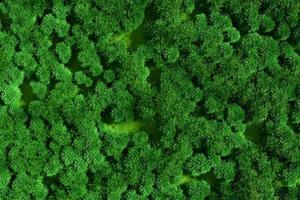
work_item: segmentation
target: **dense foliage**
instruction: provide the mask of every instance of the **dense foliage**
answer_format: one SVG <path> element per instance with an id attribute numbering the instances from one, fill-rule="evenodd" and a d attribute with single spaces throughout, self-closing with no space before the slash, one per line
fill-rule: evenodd
<path id="1" fill-rule="evenodd" d="M 0 0 L 0 200 L 46 199 L 99 200 L 103 199 L 116 200 L 199 200 L 203 199 L 246 200 L 300 200 L 300 0 L 81 0 Z"/>

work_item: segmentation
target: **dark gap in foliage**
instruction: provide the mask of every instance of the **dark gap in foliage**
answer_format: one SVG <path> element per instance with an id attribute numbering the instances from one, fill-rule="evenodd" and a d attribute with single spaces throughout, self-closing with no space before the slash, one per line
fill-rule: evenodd
<path id="1" fill-rule="evenodd" d="M 120 157 L 122 160 L 126 159 L 128 155 L 129 151 L 133 146 L 132 141 L 131 143 L 130 139 L 127 145 L 122 151 Z M 121 163 L 124 168 L 126 168 L 126 166 L 124 164 L 126 163 Z M 129 176 L 128 178 L 130 178 Z"/>
<path id="2" fill-rule="evenodd" d="M 294 65 L 291 63 L 294 62 L 291 57 L 287 57 L 286 55 L 282 55 L 282 54 L 278 57 L 278 61 L 281 67 L 291 70 L 294 70 L 290 67 Z"/>
<path id="3" fill-rule="evenodd" d="M 173 136 L 174 140 L 173 140 L 175 144 L 181 144 L 182 142 L 183 133 L 181 129 L 176 126 L 175 129 Z M 170 153 L 171 153 L 170 155 L 173 153 L 175 153 L 176 149 L 175 149 L 171 147 L 172 149 Z"/>
<path id="4" fill-rule="evenodd" d="M 130 50 L 134 50 L 139 46 L 144 43 L 145 43 L 146 39 L 145 38 L 144 21 L 143 20 L 142 24 L 137 27 L 137 29 L 136 29 L 130 33 L 129 38 L 130 43 L 129 44 L 128 49 Z"/>
<path id="5" fill-rule="evenodd" d="M 77 132 L 76 125 L 74 122 L 75 121 L 71 119 L 67 120 L 65 120 L 67 119 L 63 120 L 63 123 L 66 127 L 70 135 L 71 133 L 71 136 L 76 135 L 76 130 Z M 73 140 L 73 136 L 71 139 Z M 62 113 L 61 115 L 63 115 Z"/>
<path id="6" fill-rule="evenodd" d="M 237 104 L 244 110 L 245 114 L 245 120 L 244 118 L 243 122 L 248 123 L 250 123 L 252 119 L 252 115 L 250 111 L 250 106 L 244 102 L 243 102 L 242 98 L 243 98 L 242 96 L 233 96 L 229 98 L 228 101 L 229 104 Z M 241 94 L 239 93 L 237 93 L 237 95 Z M 244 90 L 244 88 L 240 89 L 243 90 Z"/>
<path id="7" fill-rule="evenodd" d="M 227 107 L 225 107 L 224 112 L 224 119 L 227 120 L 228 120 L 229 110 L 229 108 Z M 232 132 L 237 132 L 232 129 L 234 129 L 236 128 L 231 126 L 231 129 L 234 131 Z"/>
<path id="8" fill-rule="evenodd" d="M 54 51 L 57 44 L 64 41 L 64 38 L 59 37 L 58 33 L 54 31 L 51 36 L 52 36 L 52 47 L 51 45 L 50 50 Z"/>
<path id="9" fill-rule="evenodd" d="M 231 18 L 230 16 L 233 25 L 240 33 L 241 36 L 243 36 L 247 34 L 248 34 L 249 30 L 250 32 L 250 27 L 249 27 L 241 21 L 241 19 L 240 15 L 231 15 Z"/>
<path id="10" fill-rule="evenodd" d="M 129 149 L 130 151 L 133 147 L 134 149 L 134 145 L 131 139 L 128 141 L 128 143 L 126 147 L 125 147 L 121 153 L 120 158 L 123 160 L 127 159 L 129 153 Z M 121 163 L 121 164 L 124 169 L 126 168 L 125 164 L 127 163 Z M 126 178 L 130 179 L 130 177 L 126 176 Z"/>
<path id="11" fill-rule="evenodd" d="M 297 105 L 295 101 L 290 101 L 289 103 L 288 114 L 289 112 L 288 117 L 287 125 L 296 133 L 300 133 L 300 123 L 296 124 L 296 120 L 294 116 L 293 115 L 293 114 L 296 115 L 297 109 Z"/>
<path id="12" fill-rule="evenodd" d="M 194 87 L 198 87 L 200 84 L 200 82 L 197 76 L 193 76 L 191 79 L 192 83 Z"/>
<path id="13" fill-rule="evenodd" d="M 93 93 L 94 92 L 96 87 L 99 82 L 102 82 L 103 78 L 103 74 L 102 76 L 103 72 L 102 74 L 98 76 L 94 76 L 90 75 L 89 78 L 91 78 L 92 82 L 92 85 L 89 87 L 87 87 L 90 93 Z"/>
<path id="14" fill-rule="evenodd" d="M 236 42 L 231 44 L 231 46 L 232 46 L 234 50 L 234 55 L 241 61 L 239 62 L 243 62 L 247 57 L 246 52 L 241 48 L 242 44 L 241 46 L 241 40 L 240 40 Z"/>
<path id="15" fill-rule="evenodd" d="M 296 54 L 297 53 L 299 56 L 300 54 L 300 44 L 299 45 L 298 43 L 298 48 L 294 50 Z M 300 38 L 299 40 L 298 38 L 299 44 L 300 42 Z"/>
<path id="16" fill-rule="evenodd" d="M 159 141 L 161 142 L 162 142 L 162 143 L 160 143 L 159 143 L 155 146 L 161 146 L 162 148 L 162 152 L 164 156 L 168 157 L 172 156 L 173 152 L 173 149 L 168 148 L 170 147 L 165 147 L 164 144 L 163 144 L 164 141 Z"/>
<path id="17" fill-rule="evenodd" d="M 210 16 L 212 10 L 211 6 L 211 2 L 209 1 L 202 1 L 198 0 L 200 1 L 195 1 L 195 8 L 192 13 L 191 15 L 192 17 L 197 15 L 203 13 L 207 16 Z"/>
<path id="18" fill-rule="evenodd" d="M 50 79 L 50 83 L 46 86 L 48 86 L 48 91 L 52 91 L 55 87 L 56 85 L 59 81 L 58 82 L 55 78 L 51 77 Z"/>
<path id="19" fill-rule="evenodd" d="M 54 5 L 54 1 L 50 0 L 51 1 L 46 1 L 46 4 L 44 8 L 43 14 L 44 16 L 48 14 L 50 14 L 54 11 L 52 10 Z"/>
<path id="20" fill-rule="evenodd" d="M 148 129 L 149 134 L 150 132 L 150 139 L 153 143 L 154 146 L 156 142 L 161 138 L 161 134 L 159 133 L 161 133 L 160 126 L 160 121 L 156 119 L 156 120 L 150 123 Z"/>
<path id="21" fill-rule="evenodd" d="M 147 122 L 144 128 L 143 129 L 148 133 L 149 137 L 150 140 L 154 143 L 159 140 L 160 137 L 159 122 L 158 120 L 154 120 L 156 121 Z"/>
<path id="22" fill-rule="evenodd" d="M 106 158 L 106 159 L 112 166 L 116 166 L 118 164 L 118 160 L 115 160 L 117 159 L 113 156 L 109 156 L 105 154 L 104 154 Z"/>
<path id="23" fill-rule="evenodd" d="M 206 108 L 205 104 L 205 100 L 204 100 L 202 105 L 201 102 L 199 106 L 197 102 L 197 108 L 196 108 L 198 112 L 196 113 L 201 114 L 197 116 L 201 116 L 207 118 L 205 119 L 212 120 L 217 120 L 219 122 L 223 122 L 219 120 L 222 120 L 218 118 L 219 114 L 214 112 L 215 113 L 210 113 L 208 109 L 209 108 Z M 202 103 L 202 100 L 201 101 Z"/>
<path id="24" fill-rule="evenodd" d="M 203 64 L 205 64 L 207 66 L 212 67 L 210 66 L 214 64 L 213 58 L 209 55 L 205 55 L 206 54 L 205 51 L 201 50 L 199 52 L 200 54 L 204 54 L 205 56 L 203 56 Z"/>
<path id="25" fill-rule="evenodd" d="M 130 183 L 127 187 L 126 191 L 134 191 L 137 193 L 135 194 L 141 195 L 142 194 L 141 191 L 140 191 L 138 186 L 131 184 Z M 125 193 L 122 193 L 121 199 L 125 199 L 124 200 L 128 198 L 124 195 L 127 193 L 123 192 Z"/>
<path id="26" fill-rule="evenodd" d="M 248 105 L 245 105 L 241 107 L 244 108 L 245 114 L 246 112 L 244 122 L 247 123 L 251 123 L 253 114 L 253 111 L 250 111 L 250 107 Z"/>
<path id="27" fill-rule="evenodd" d="M 202 42 L 201 38 L 196 39 L 198 40 L 191 42 L 198 48 L 200 48 L 202 44 L 203 40 Z"/>
<path id="28" fill-rule="evenodd" d="M 71 138 L 70 144 L 73 146 L 75 142 L 76 138 L 77 140 L 79 136 L 80 138 L 78 131 L 76 129 L 76 125 L 74 125 L 74 128 L 70 130 L 69 131 L 70 137 L 71 135 L 70 140 Z"/>
<path id="29" fill-rule="evenodd" d="M 87 85 L 82 84 L 81 85 L 77 85 L 77 86 L 79 89 L 82 95 L 83 94 L 84 96 L 88 96 L 88 95 L 91 90 L 90 87 L 85 86 Z"/>
<path id="30" fill-rule="evenodd" d="M 144 12 L 145 16 L 146 22 L 154 22 L 157 18 L 158 20 L 158 16 L 155 11 L 154 5 L 154 1 L 149 1 L 147 5 Z"/>
<path id="31" fill-rule="evenodd" d="M 139 187 L 138 183 L 135 187 L 135 185 L 132 185 L 132 188 L 128 188 L 131 189 L 135 190 L 138 195 L 142 195 L 143 194 L 143 190 L 142 189 L 144 188 L 140 187 Z M 128 185 L 131 186 L 131 185 L 132 184 Z"/>
<path id="32" fill-rule="evenodd" d="M 65 188 L 60 181 L 59 176 L 60 175 L 55 175 L 53 176 L 44 176 L 43 183 L 44 181 L 44 185 L 48 187 L 48 190 L 47 199 L 52 196 L 53 198 L 56 194 L 56 192 L 57 191 L 53 190 L 53 187 L 61 188 L 65 189 Z"/>
<path id="33" fill-rule="evenodd" d="M 97 80 L 100 78 L 89 75 L 87 74 L 90 74 L 87 68 L 82 68 L 81 66 L 79 70 L 78 68 L 78 71 L 72 72 L 73 74 L 73 78 L 72 80 L 74 85 L 76 85 L 80 91 L 84 96 L 88 96 L 89 93 L 94 92 L 95 86 L 96 88 Z M 87 77 L 91 79 L 91 85 L 86 85 L 86 83 L 80 83 L 80 84 L 76 81 L 75 76 L 74 77 L 75 72 L 77 72 L 80 71 L 84 73 Z M 79 65 L 80 67 L 80 64 Z"/>
<path id="34" fill-rule="evenodd" d="M 122 21 L 118 21 L 118 24 L 119 30 L 126 30 L 126 27 L 124 26 L 126 26 L 124 22 Z"/>
<path id="35" fill-rule="evenodd" d="M 152 4 L 148 4 L 144 12 L 144 17 L 142 23 L 134 30 L 130 33 L 129 40 L 131 41 L 129 46 L 128 48 L 129 50 L 133 50 L 138 49 L 136 48 L 147 41 L 146 35 L 147 37 L 147 29 L 150 23 L 154 21 L 155 19 L 153 15 L 153 13 Z"/>
<path id="36" fill-rule="evenodd" d="M 72 51 L 70 60 L 65 64 L 71 71 L 73 73 L 74 73 L 81 70 L 79 59 L 78 60 L 79 49 L 73 46 L 72 45 L 71 51 Z"/>
<path id="37" fill-rule="evenodd" d="M 41 16 L 37 16 L 36 24 L 39 25 L 41 25 L 44 17 L 47 15 L 52 13 L 52 9 L 51 9 L 53 6 L 53 2 L 51 1 L 47 1 L 47 4 L 48 2 L 47 8 L 46 8 Z"/>
<path id="38" fill-rule="evenodd" d="M 133 115 L 135 120 L 133 121 L 142 121 L 144 120 L 140 119 L 139 112 L 139 107 L 138 109 L 139 102 L 136 100 L 133 101 L 133 107 L 132 105 L 133 109 Z M 135 97 L 136 95 L 132 93 L 132 89 L 131 91 L 132 87 L 129 85 L 126 87 L 130 94 Z"/>
<path id="39" fill-rule="evenodd" d="M 212 69 L 212 73 L 210 74 L 210 78 L 213 82 L 218 75 L 219 77 L 221 73 L 222 75 L 223 69 L 223 68 L 221 64 L 219 63 L 215 63 L 217 64 L 211 65 Z"/>
<path id="40" fill-rule="evenodd" d="M 101 121 L 107 124 L 110 124 L 114 122 L 113 117 L 112 119 L 111 113 L 113 108 L 112 106 L 108 106 L 108 107 L 104 109 L 101 113 Z"/>
<path id="41" fill-rule="evenodd" d="M 268 76 L 274 78 L 276 76 L 276 72 L 270 68 L 269 67 L 265 67 L 264 69 L 263 67 L 263 72 Z"/>
<path id="42" fill-rule="evenodd" d="M 147 80 L 151 85 L 155 87 L 159 87 L 160 83 L 161 70 L 158 68 L 157 68 L 155 63 L 153 59 L 151 59 L 145 62 L 145 66 L 149 69 L 150 73 L 150 74 L 147 78 Z"/>
<path id="43" fill-rule="evenodd" d="M 101 56 L 101 65 L 105 71 L 96 77 L 93 77 L 92 79 L 95 85 L 100 81 L 102 82 L 103 81 L 108 88 L 112 87 L 114 81 L 119 80 L 121 65 L 122 65 L 121 61 L 117 60 L 114 61 L 109 63 L 107 59 L 107 58 L 103 60 Z"/>
<path id="44" fill-rule="evenodd" d="M 228 16 L 231 20 L 233 27 L 234 27 L 239 31 L 241 35 L 244 35 L 248 33 L 249 29 L 250 28 L 245 25 L 246 24 L 242 24 L 241 18 L 240 14 L 236 14 L 233 9 L 228 6 L 222 6 L 221 9 L 221 13 L 226 16 Z"/>
<path id="45" fill-rule="evenodd" d="M 66 18 L 66 20 L 68 23 L 69 25 L 70 23 L 70 29 L 72 29 L 72 26 L 76 24 L 81 24 L 81 20 L 76 17 L 76 14 L 74 10 L 74 6 L 72 6 L 69 14 Z"/>
<path id="46" fill-rule="evenodd" d="M 203 84 L 201 80 L 201 77 L 197 76 L 190 75 L 193 77 L 191 79 L 193 86 L 202 90 L 204 88 Z"/>
<path id="47" fill-rule="evenodd" d="M 133 191 L 129 189 L 131 189 L 130 186 L 131 185 L 128 185 L 126 191 L 121 194 L 120 199 L 121 200 L 126 200 L 128 195 L 127 194 L 128 191 Z"/>
<path id="48" fill-rule="evenodd" d="M 161 129 L 162 125 L 160 120 L 157 116 L 155 120 L 153 121 L 155 122 L 149 122 L 153 124 L 151 125 L 150 126 L 150 130 L 148 130 L 149 135 L 149 139 L 152 146 L 158 148 L 160 148 L 161 142 L 160 144 L 161 140 L 162 136 L 163 138 L 163 131 Z M 153 127 L 153 128 L 151 127 L 152 125 Z"/>
<path id="49" fill-rule="evenodd" d="M 209 156 L 208 153 L 207 148 L 208 150 L 207 145 L 207 139 L 205 138 L 198 144 L 196 144 L 197 146 L 194 145 L 193 152 L 193 154 L 199 154 L 203 153 L 206 157 Z"/>
<path id="50" fill-rule="evenodd" d="M 267 2 L 269 1 L 262 1 L 260 2 L 260 6 L 258 12 L 258 13 L 262 15 L 263 14 L 269 9 L 271 1 Z"/>
<path id="51" fill-rule="evenodd" d="M 40 55 L 35 54 L 37 53 L 35 52 L 31 54 L 37 64 L 40 65 L 40 61 L 42 59 L 38 56 Z M 34 44 L 33 42 L 33 47 L 36 49 L 38 49 L 35 42 Z M 34 72 L 32 75 L 35 76 L 36 76 Z M 37 80 L 37 78 L 34 79 Z"/>
<path id="52" fill-rule="evenodd" d="M 39 27 L 41 25 L 43 20 L 43 16 L 37 16 L 36 23 Z"/>
<path id="53" fill-rule="evenodd" d="M 21 46 L 20 42 L 18 42 L 15 47 L 16 54 L 17 53 L 21 51 L 21 47 L 20 44 Z"/>
<path id="54" fill-rule="evenodd" d="M 108 64 L 108 69 L 110 69 L 114 71 L 115 75 L 115 77 L 118 77 L 119 73 L 120 70 L 122 65 L 121 61 L 117 60 L 114 61 Z"/>
<path id="55" fill-rule="evenodd" d="M 25 78 L 21 86 L 20 87 L 21 92 L 22 94 L 22 98 L 21 98 L 23 102 L 25 107 L 29 106 L 29 105 L 32 101 L 36 99 L 36 96 L 33 94 L 32 89 L 30 85 L 30 83 L 32 79 L 26 78 Z"/>
<path id="56" fill-rule="evenodd" d="M 221 14 L 230 18 L 230 15 L 234 14 L 234 9 L 232 9 L 232 6 L 228 5 L 224 4 L 226 5 L 223 4 L 220 8 L 219 11 L 220 9 L 220 14 Z"/>
<path id="57" fill-rule="evenodd" d="M 239 130 L 237 126 L 235 125 L 231 125 L 233 126 L 230 126 L 232 132 L 237 133 L 238 129 Z M 226 118 L 225 116 L 224 118 Z"/>
<path id="58" fill-rule="evenodd" d="M 291 30 L 291 34 L 292 33 L 290 37 L 288 39 L 288 43 L 292 46 L 294 47 L 294 51 L 299 55 L 300 55 L 300 26 L 298 27 L 296 27 Z"/>
<path id="59" fill-rule="evenodd" d="M 10 155 L 9 154 L 10 152 L 13 147 L 13 145 L 11 144 L 9 145 L 5 148 L 5 160 L 7 164 L 7 166 L 6 164 L 8 170 L 12 175 L 16 175 L 15 171 L 14 170 L 11 165 Z M 12 182 L 12 178 L 11 176 L 11 180 Z M 16 178 L 15 176 L 14 180 Z"/>
<path id="60" fill-rule="evenodd" d="M 99 35 L 98 37 L 95 33 L 91 33 L 93 34 L 88 35 L 89 40 L 93 42 L 94 44 L 98 44 L 99 39 Z"/>
<path id="61" fill-rule="evenodd" d="M 11 176 L 10 180 L 7 187 L 11 190 L 13 190 L 13 184 L 17 177 L 17 176 L 14 172 Z"/>
<path id="62" fill-rule="evenodd" d="M 85 83 L 79 84 L 75 82 L 74 84 L 78 87 L 81 93 L 82 94 L 86 97 L 90 94 L 92 94 L 94 92 L 99 79 L 99 77 L 90 76 L 86 75 L 89 74 L 87 70 L 88 69 L 83 69 L 82 73 L 83 71 L 87 77 L 91 79 L 92 80 L 92 84 L 90 85 L 86 85 Z M 81 71 L 80 69 L 79 71 Z"/>
<path id="63" fill-rule="evenodd" d="M 260 164 L 259 160 L 252 160 L 251 165 L 251 169 L 254 169 L 257 173 L 261 173 L 261 162 Z"/>
<path id="64" fill-rule="evenodd" d="M 233 191 L 239 191 L 239 187 L 241 187 L 240 184 L 241 184 L 240 181 L 241 183 L 242 174 L 239 169 L 236 169 L 236 173 L 234 178 L 232 182 L 231 181 L 231 186 Z"/>
<path id="65" fill-rule="evenodd" d="M 45 117 L 43 121 L 46 128 L 46 130 L 50 130 L 52 126 L 51 125 L 51 121 L 49 120 L 52 120 Z"/>
<path id="66" fill-rule="evenodd" d="M 244 135 L 245 133 L 246 138 L 253 142 L 254 144 L 261 145 L 262 141 L 262 129 L 261 125 L 255 124 L 251 124 L 249 125 L 248 125 L 246 129 Z"/>
<path id="67" fill-rule="evenodd" d="M 115 73 L 111 70 L 105 70 L 101 75 L 94 78 L 93 79 L 95 86 L 98 82 L 102 82 L 103 81 L 108 88 L 111 88 L 113 84 L 113 82 L 115 79 Z M 94 86 L 93 88 L 95 88 Z"/>
<path id="68" fill-rule="evenodd" d="M 290 195 L 290 188 L 285 186 L 281 187 L 279 187 L 276 192 L 280 200 L 281 199 L 289 199 Z M 299 195 L 300 193 L 298 193 L 298 197 Z"/>
<path id="69" fill-rule="evenodd" d="M 235 154 L 235 151 L 238 149 L 233 149 L 229 154 L 225 156 L 221 156 L 221 160 L 225 162 L 233 161 L 232 160 L 232 156 L 233 158 Z"/>
<path id="70" fill-rule="evenodd" d="M 150 196 L 147 196 L 148 200 L 156 200 L 154 196 L 152 195 L 154 194 L 150 194 Z"/>
<path id="71" fill-rule="evenodd" d="M 97 52 L 99 57 L 101 58 L 100 61 L 101 66 L 102 64 L 103 70 L 107 70 L 110 69 L 110 65 L 108 55 L 107 56 L 106 52 L 99 52 L 99 53 Z"/>
<path id="72" fill-rule="evenodd" d="M 188 60 L 190 55 L 192 54 L 192 52 L 189 48 L 185 47 L 177 47 L 178 50 L 179 48 L 179 53 L 180 63 L 186 61 L 184 60 Z M 200 43 L 200 38 L 199 41 Z"/>
<path id="73" fill-rule="evenodd" d="M 230 37 L 230 33 L 228 31 L 224 31 L 223 34 L 224 42 L 230 42 L 231 38 Z"/>
<path id="74" fill-rule="evenodd" d="M 45 146 L 47 150 L 51 150 L 51 147 L 50 146 L 52 142 L 53 141 L 51 137 L 49 137 L 46 139 Z"/>
<path id="75" fill-rule="evenodd" d="M 267 36 L 272 38 L 277 41 L 279 40 L 279 39 L 276 32 L 277 32 L 277 31 L 279 24 L 276 23 L 274 27 L 271 31 L 265 32 L 267 31 L 262 30 L 261 25 L 260 26 L 259 30 L 257 32 L 262 36 Z"/>
<path id="76" fill-rule="evenodd" d="M 205 107 L 204 103 L 205 105 L 205 98 L 201 98 L 203 99 L 201 100 L 196 103 L 196 107 L 193 113 L 192 114 L 193 116 L 198 117 L 202 117 L 206 115 L 206 111 Z"/>
<path id="77" fill-rule="evenodd" d="M 106 70 L 112 70 L 114 72 L 115 76 L 116 77 L 117 77 L 119 73 L 119 69 L 121 68 L 122 64 L 122 62 L 121 61 L 117 59 L 111 62 L 109 62 L 109 57 L 104 53 L 100 53 L 99 55 L 101 59 L 100 58 L 100 63 L 103 68 L 104 72 Z"/>
<path id="78" fill-rule="evenodd" d="M 92 190 L 94 186 L 94 183 L 95 175 L 89 168 L 86 173 L 87 177 L 88 177 L 88 181 L 87 188 L 90 190 Z"/>
<path id="79" fill-rule="evenodd" d="M 1 97 L 0 100 L 0 106 L 4 105 L 5 104 L 3 100 L 2 99 Z"/>
<path id="80" fill-rule="evenodd" d="M 149 66 L 150 74 L 148 78 L 147 79 L 148 82 L 153 86 L 159 87 L 160 83 L 160 78 L 161 70 L 158 68 L 154 66 Z"/>
<path id="81" fill-rule="evenodd" d="M 237 92 L 236 94 L 228 98 L 227 102 L 229 103 L 227 104 L 237 104 L 239 106 L 246 112 L 246 110 L 249 110 L 249 108 L 248 108 L 244 105 L 242 104 L 240 99 L 241 97 L 239 96 L 240 92 Z M 245 117 L 247 117 L 246 115 Z M 244 121 L 246 121 L 245 119 Z"/>
<path id="82" fill-rule="evenodd" d="M 8 32 L 10 31 L 10 27 L 11 21 L 8 16 L 7 17 L 4 13 L 0 12 L 0 23 L 2 24 L 2 28 L 0 25 L 1 30 L 3 28 L 4 31 Z"/>

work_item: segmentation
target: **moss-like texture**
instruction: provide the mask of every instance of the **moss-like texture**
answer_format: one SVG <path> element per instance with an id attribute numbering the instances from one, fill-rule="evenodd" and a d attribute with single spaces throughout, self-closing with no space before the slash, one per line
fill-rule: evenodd
<path id="1" fill-rule="evenodd" d="M 0 5 L 0 200 L 54 199 L 63 200 L 254 200 L 300 200 L 300 4 L 299 0 L 81 0 L 65 1 L 61 0 L 1 0 Z"/>

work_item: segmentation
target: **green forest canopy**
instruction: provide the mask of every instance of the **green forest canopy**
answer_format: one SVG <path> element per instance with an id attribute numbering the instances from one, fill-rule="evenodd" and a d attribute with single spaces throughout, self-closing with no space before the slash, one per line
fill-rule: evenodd
<path id="1" fill-rule="evenodd" d="M 300 2 L 296 0 L 255 0 L 251 1 L 233 0 L 68 0 L 0 0 L 0 199 L 7 200 L 46 199 L 99 200 L 103 199 L 116 200 L 210 200 L 221 199 L 262 200 L 300 199 Z"/>

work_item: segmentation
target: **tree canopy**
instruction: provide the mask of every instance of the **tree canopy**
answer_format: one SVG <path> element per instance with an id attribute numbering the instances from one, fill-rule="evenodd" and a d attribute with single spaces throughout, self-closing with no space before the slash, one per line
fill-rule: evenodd
<path id="1" fill-rule="evenodd" d="M 300 2 L 296 0 L 255 0 L 251 1 L 233 0 L 74 0 L 0 0 L 0 199 L 7 200 L 29 199 L 116 200 L 208 200 L 221 199 L 262 200 L 300 199 Z"/>

